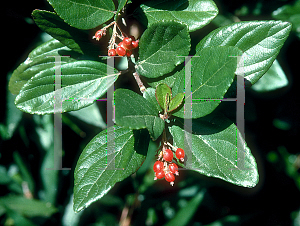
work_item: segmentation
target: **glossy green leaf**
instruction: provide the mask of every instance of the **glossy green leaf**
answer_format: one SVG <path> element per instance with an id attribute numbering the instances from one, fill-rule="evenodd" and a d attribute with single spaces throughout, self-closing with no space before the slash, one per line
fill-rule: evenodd
<path id="1" fill-rule="evenodd" d="M 199 52 L 199 56 L 192 57 L 191 68 L 191 83 L 192 91 L 190 95 L 186 94 L 185 97 L 185 103 L 188 98 L 192 97 L 192 118 L 197 118 L 202 117 L 210 113 L 219 105 L 221 101 L 217 99 L 222 99 L 233 81 L 237 64 L 237 57 L 232 57 L 243 53 L 242 51 L 235 47 L 227 46 L 217 47 L 206 48 Z M 177 77 L 172 89 L 173 95 L 180 93 L 184 93 L 185 89 L 185 79 L 185 69 L 183 69 L 176 75 Z M 184 108 L 182 108 L 172 115 L 183 118 L 188 116 L 184 114 Z"/>
<path id="2" fill-rule="evenodd" d="M 149 1 L 141 5 L 141 8 L 147 19 L 149 25 L 150 25 L 156 22 L 160 22 L 163 20 L 173 20 L 181 22 L 187 24 L 190 32 L 201 28 L 210 22 L 218 13 L 218 9 L 214 2 L 210 0 L 181 0 L 177 1 L 171 0 L 160 0 L 158 1 Z"/>
<path id="3" fill-rule="evenodd" d="M 127 2 L 127 0 L 118 0 L 118 6 L 117 11 L 115 17 L 117 16 L 120 11 L 124 8 Z"/>
<path id="4" fill-rule="evenodd" d="M 106 123 L 104 121 L 100 112 L 99 108 L 96 103 L 93 104 L 77 111 L 72 111 L 68 113 L 86 123 L 91 125 L 96 126 L 103 129 L 107 127 Z"/>
<path id="5" fill-rule="evenodd" d="M 205 48 L 215 46 L 235 46 L 239 48 L 244 52 L 243 65 L 241 64 L 237 69 L 236 73 L 243 76 L 252 84 L 256 83 L 259 79 L 269 68 L 275 59 L 288 36 L 291 29 L 291 24 L 287 22 L 277 21 L 253 21 L 249 22 L 241 22 L 228 25 L 215 30 L 209 34 L 197 45 L 196 50 L 199 51 Z"/>
<path id="6" fill-rule="evenodd" d="M 36 24 L 39 28 L 47 33 L 71 49 L 82 54 L 87 51 L 91 52 L 94 48 L 92 44 L 89 41 L 90 37 L 85 33 L 80 30 L 70 26 L 63 21 L 58 15 L 52 12 L 41 10 L 33 10 L 32 15 Z M 99 55 L 99 51 L 97 54 Z"/>
<path id="7" fill-rule="evenodd" d="M 174 111 L 176 109 L 181 105 L 184 98 L 184 93 L 178 93 L 176 96 L 171 99 L 168 107 L 168 112 Z"/>
<path id="8" fill-rule="evenodd" d="M 112 0 L 101 0 L 103 1 L 93 0 L 88 1 L 84 0 L 47 0 L 52 6 L 57 14 L 67 23 L 72 26 L 79 29 L 91 29 L 96 27 L 104 23 L 113 17 L 115 8 L 114 4 Z"/>
<path id="9" fill-rule="evenodd" d="M 282 88 L 288 85 L 288 80 L 285 74 L 277 60 L 275 60 L 269 70 L 259 79 L 257 83 L 256 83 L 251 87 L 254 91 L 259 92 L 267 92 Z"/>
<path id="10" fill-rule="evenodd" d="M 110 156 L 109 163 L 107 156 L 108 155 L 107 150 L 108 145 L 107 140 L 107 131 L 103 131 L 93 138 L 85 148 L 82 153 L 77 163 L 74 174 L 75 181 L 74 184 L 74 203 L 73 208 L 75 212 L 78 212 L 89 206 L 92 203 L 98 200 L 102 197 L 118 182 L 123 180 L 135 172 L 141 165 L 145 159 L 149 141 L 149 135 L 142 130 L 138 130 L 134 132 L 132 130 L 116 126 L 113 131 L 114 137 L 114 146 L 113 148 L 114 152 L 109 154 L 114 156 Z"/>
<path id="11" fill-rule="evenodd" d="M 236 185 L 247 187 L 254 187 L 258 183 L 259 177 L 256 162 L 250 150 L 245 143 L 244 167 L 245 169 L 238 168 L 237 159 L 237 142 L 245 142 L 242 136 L 238 130 L 235 124 L 230 121 L 225 117 L 221 115 L 214 114 L 207 117 L 195 120 L 192 121 L 192 134 L 188 133 L 186 136 L 189 142 L 184 141 L 186 131 L 175 125 L 170 128 L 170 131 L 173 137 L 173 144 L 185 150 L 186 156 L 186 168 L 193 170 L 210 177 L 216 177 Z M 185 149 L 188 144 L 189 150 Z"/>
<path id="12" fill-rule="evenodd" d="M 105 64 L 94 61 L 78 61 L 61 65 L 61 99 L 62 101 L 61 112 L 71 111 L 80 109 L 90 105 L 98 98 L 102 96 L 118 77 L 116 69 L 114 74 L 107 75 L 107 65 Z M 16 107 L 25 112 L 33 114 L 41 114 L 54 113 L 55 97 L 54 99 L 55 91 L 54 89 L 55 85 L 54 80 L 55 68 L 53 67 L 41 71 L 26 83 L 15 100 Z M 56 108 L 59 111 L 60 106 Z"/>
<path id="13" fill-rule="evenodd" d="M 164 22 L 155 23 L 150 26 L 143 34 L 140 40 L 139 51 L 139 55 L 140 59 L 137 63 L 136 68 L 137 72 L 141 75 L 150 78 L 155 78 L 163 75 L 170 72 L 178 65 L 184 61 L 184 57 L 179 57 L 188 55 L 190 48 L 190 37 L 186 25 L 177 22 L 171 21 L 162 21 Z"/>
<path id="14" fill-rule="evenodd" d="M 170 87 L 163 83 L 161 83 L 156 87 L 155 94 L 156 99 L 158 103 L 163 110 L 167 110 L 168 106 L 168 98 L 170 98 L 172 97 L 172 93 Z"/>
<path id="15" fill-rule="evenodd" d="M 145 92 L 143 93 L 143 97 L 153 105 L 158 112 L 160 112 L 162 109 L 158 103 L 155 95 L 155 89 L 153 88 L 149 88 L 151 87 L 147 88 Z"/>
<path id="16" fill-rule="evenodd" d="M 53 39 L 41 45 L 36 48 L 29 54 L 28 58 L 15 69 L 9 82 L 9 88 L 10 92 L 14 94 L 18 94 L 23 86 L 33 77 L 37 74 L 44 70 L 55 67 L 55 58 L 50 56 L 61 56 L 68 55 L 72 57 L 61 57 L 61 65 L 66 63 L 75 61 L 74 57 L 78 57 L 78 53 L 72 51 L 67 47 L 61 43 L 57 40 Z"/>
<path id="17" fill-rule="evenodd" d="M 158 110 L 156 110 L 154 105 L 141 96 L 134 92 L 130 90 L 124 89 L 117 89 L 115 92 L 115 120 L 116 124 L 132 129 L 139 129 L 146 128 L 149 132 L 151 137 L 155 140 L 162 134 L 164 127 L 164 122 L 158 115 Z"/>
<path id="18" fill-rule="evenodd" d="M 6 196 L 4 196 L 0 198 L 0 210 L 5 209 L 6 207 L 20 214 L 30 217 L 36 217 L 40 216 L 47 217 L 51 216 L 53 213 L 57 212 L 57 209 L 49 203 L 48 203 L 33 199 L 29 199 L 22 196 L 10 195 Z"/>

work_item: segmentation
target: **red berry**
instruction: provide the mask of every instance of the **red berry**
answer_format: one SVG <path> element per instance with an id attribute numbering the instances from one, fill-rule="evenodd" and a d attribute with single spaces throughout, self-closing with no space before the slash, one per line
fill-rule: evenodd
<path id="1" fill-rule="evenodd" d="M 138 47 L 139 43 L 138 39 L 137 41 L 132 41 L 132 44 L 131 42 L 132 45 L 133 50 L 134 49 Z"/>
<path id="2" fill-rule="evenodd" d="M 124 46 L 131 46 L 132 43 L 132 39 L 127 37 L 123 39 L 123 42 Z"/>
<path id="3" fill-rule="evenodd" d="M 167 173 L 165 176 L 165 180 L 171 183 L 174 182 L 175 178 L 175 176 L 171 173 Z"/>
<path id="4" fill-rule="evenodd" d="M 127 50 L 126 55 L 126 56 L 130 57 L 132 54 L 133 53 L 132 50 Z"/>
<path id="5" fill-rule="evenodd" d="M 126 54 L 126 50 L 122 47 L 117 47 L 116 52 L 119 56 L 124 56 Z"/>
<path id="6" fill-rule="evenodd" d="M 179 148 L 176 150 L 176 157 L 182 161 L 184 161 L 184 159 L 185 153 L 183 149 Z"/>
<path id="7" fill-rule="evenodd" d="M 116 50 L 114 49 L 109 49 L 108 52 L 108 56 L 116 56 Z"/>
<path id="8" fill-rule="evenodd" d="M 118 47 L 123 47 L 124 49 L 124 43 L 122 42 L 121 41 L 118 45 Z"/>
<path id="9" fill-rule="evenodd" d="M 130 50 L 134 48 L 133 47 L 131 43 L 131 41 L 132 43 L 131 38 L 124 38 L 122 42 L 121 41 L 121 45 L 120 43 L 118 44 L 126 50 Z"/>
<path id="10" fill-rule="evenodd" d="M 160 179 L 164 178 L 165 174 L 163 170 L 159 171 L 155 173 L 156 178 L 155 176 L 154 180 L 159 179 Z"/>
<path id="11" fill-rule="evenodd" d="M 169 168 L 170 172 L 174 174 L 179 175 L 178 171 L 178 167 L 175 163 L 171 163 L 169 166 Z"/>
<path id="12" fill-rule="evenodd" d="M 102 36 L 106 34 L 106 31 L 101 29 L 97 31 L 96 32 L 94 36 L 93 35 L 93 40 L 95 38 L 98 42 L 102 37 Z"/>
<path id="13" fill-rule="evenodd" d="M 166 159 L 164 160 L 169 162 L 172 161 L 173 157 L 173 153 L 170 149 L 167 149 L 164 151 L 163 158 Z"/>
<path id="14" fill-rule="evenodd" d="M 134 36 L 131 35 L 127 37 L 130 38 L 131 38 L 132 41 L 135 41 L 136 40 Z"/>
<path id="15" fill-rule="evenodd" d="M 154 172 L 162 171 L 164 169 L 164 165 L 163 162 L 159 161 L 156 161 L 154 164 L 153 168 Z"/>

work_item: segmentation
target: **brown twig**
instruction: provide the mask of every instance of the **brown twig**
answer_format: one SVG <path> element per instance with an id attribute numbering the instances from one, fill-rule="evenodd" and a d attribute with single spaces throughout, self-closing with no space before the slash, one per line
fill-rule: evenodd
<path id="1" fill-rule="evenodd" d="M 140 78 L 140 75 L 136 72 L 134 72 L 133 75 L 139 87 L 142 94 L 146 91 L 146 88 Z"/>

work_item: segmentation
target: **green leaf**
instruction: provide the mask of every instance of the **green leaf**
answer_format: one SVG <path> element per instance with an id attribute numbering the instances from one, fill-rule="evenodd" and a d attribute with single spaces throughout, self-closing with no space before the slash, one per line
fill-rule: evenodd
<path id="1" fill-rule="evenodd" d="M 14 225 L 31 226 L 37 226 L 37 224 L 35 224 L 30 220 L 25 217 L 19 213 L 12 210 L 6 206 L 6 211 L 7 219 L 5 223 L 12 221 Z"/>
<path id="2" fill-rule="evenodd" d="M 153 88 L 149 88 L 151 87 L 147 88 L 145 92 L 143 93 L 143 97 L 151 103 L 152 103 L 153 106 L 155 106 L 155 108 L 159 113 L 162 109 L 158 103 L 155 95 L 155 89 Z"/>
<path id="3" fill-rule="evenodd" d="M 294 5 L 284 5 L 284 6 L 279 8 L 271 14 L 273 18 L 285 21 L 289 21 L 292 25 L 292 29 L 296 34 L 299 39 L 300 37 L 300 1 L 296 1 Z"/>
<path id="4" fill-rule="evenodd" d="M 112 0 L 104 0 L 100 1 L 94 0 L 89 1 L 83 0 L 47 0 L 52 6 L 56 12 L 65 22 L 74 27 L 80 29 L 91 29 L 96 27 L 102 24 L 111 19 L 114 15 L 115 6 Z"/>
<path id="5" fill-rule="evenodd" d="M 33 115 L 32 118 L 35 124 L 34 126 L 37 137 L 35 141 L 43 150 L 45 154 L 44 155 L 43 159 L 41 159 L 40 176 L 43 188 L 43 190 L 38 192 L 40 193 L 39 197 L 44 200 L 42 201 L 49 202 L 54 205 L 56 200 L 57 192 L 57 188 L 59 181 L 59 170 L 47 170 L 47 168 L 53 168 L 54 164 L 55 153 L 54 148 L 53 139 L 54 133 L 53 135 L 54 128 L 53 115 Z"/>
<path id="6" fill-rule="evenodd" d="M 192 90 L 191 95 L 185 94 L 185 101 L 192 96 L 192 118 L 199 118 L 211 113 L 220 103 L 218 99 L 222 99 L 233 81 L 237 64 L 237 57 L 230 57 L 232 56 L 236 56 L 243 53 L 237 47 L 224 46 L 222 47 L 216 47 L 206 48 L 199 52 L 197 56 L 192 57 L 191 66 L 191 84 Z M 172 89 L 173 95 L 180 93 L 184 93 L 185 89 L 185 69 L 182 69 L 179 73 Z M 183 118 L 188 116 L 184 114 L 184 108 L 182 108 L 172 115 Z"/>
<path id="7" fill-rule="evenodd" d="M 0 185 L 6 185 L 10 183 L 11 181 L 11 177 L 9 176 L 5 166 L 1 165 L 0 166 Z M 0 214 L 1 216 L 1 212 Z"/>
<path id="8" fill-rule="evenodd" d="M 149 139 L 149 135 L 142 130 L 140 130 L 133 132 L 132 130 L 116 126 L 113 131 L 114 137 L 114 156 L 110 156 L 110 160 L 108 163 L 107 149 L 108 145 L 107 140 L 107 131 L 103 131 L 93 138 L 85 148 L 82 153 L 76 165 L 74 176 L 75 180 L 74 185 L 74 203 L 73 208 L 75 212 L 78 212 L 89 206 L 92 203 L 98 200 L 106 194 L 116 183 L 125 179 L 137 170 L 146 158 L 146 152 L 148 148 Z"/>
<path id="9" fill-rule="evenodd" d="M 34 10 L 32 15 L 37 26 L 42 30 L 49 34 L 54 38 L 58 40 L 65 45 L 71 49 L 77 52 L 82 54 L 87 51 L 91 52 L 95 47 L 88 41 L 90 37 L 85 33 L 80 30 L 70 26 L 63 21 L 58 15 L 52 12 L 41 10 Z M 99 55 L 99 51 L 97 54 Z"/>
<path id="10" fill-rule="evenodd" d="M 71 111 L 80 109 L 90 105 L 98 98 L 102 96 L 118 77 L 117 71 L 115 70 L 115 74 L 107 75 L 107 69 L 108 65 L 94 61 L 78 61 L 61 65 L 61 96 L 62 104 L 61 112 Z M 28 81 L 24 86 L 15 100 L 16 107 L 25 112 L 33 114 L 43 114 L 54 113 L 55 98 L 54 81 L 55 67 L 43 70 Z M 59 111 L 60 106 L 58 106 L 55 111 Z M 113 80 L 109 78 L 113 76 Z"/>
<path id="11" fill-rule="evenodd" d="M 18 94 L 23 86 L 33 77 L 37 74 L 44 70 L 55 67 L 55 58 L 50 56 L 61 56 L 68 55 L 72 57 L 61 57 L 61 64 L 63 64 L 75 61 L 74 57 L 78 57 L 78 53 L 72 51 L 67 47 L 57 40 L 53 39 L 39 46 L 32 51 L 29 55 L 25 62 L 21 63 L 17 69 L 15 69 L 9 82 L 9 89 L 12 94 Z"/>
<path id="12" fill-rule="evenodd" d="M 139 129 L 146 128 L 149 132 L 151 137 L 155 140 L 162 134 L 164 127 L 164 122 L 158 115 L 158 111 L 152 103 L 148 101 L 144 98 L 136 93 L 130 90 L 124 89 L 117 89 L 115 92 L 115 120 L 116 124 L 132 129 Z"/>
<path id="13" fill-rule="evenodd" d="M 96 103 L 93 104 L 85 108 L 81 109 L 77 111 L 73 111 L 69 112 L 69 114 L 79 119 L 88 124 L 96 126 L 103 129 L 107 127 L 107 126 L 103 119 L 99 109 Z"/>
<path id="14" fill-rule="evenodd" d="M 279 20 L 288 21 L 292 23 L 292 30 L 297 32 L 299 37 L 300 31 L 300 0 L 296 1 L 294 5 L 285 5 L 277 9 L 277 10 L 272 13 L 272 17 Z"/>
<path id="15" fill-rule="evenodd" d="M 185 149 L 187 159 L 186 162 L 186 168 L 193 170 L 210 177 L 216 177 L 236 185 L 247 187 L 254 187 L 258 182 L 259 177 L 256 162 L 250 150 L 245 144 L 244 166 L 245 170 L 237 167 L 237 142 L 245 142 L 236 125 L 223 116 L 215 114 L 212 114 L 206 117 L 192 121 L 192 134 L 188 133 L 180 127 L 174 125 L 169 129 L 173 137 L 173 144 L 183 149 L 189 144 L 190 150 Z M 185 136 L 191 141 L 185 145 Z M 185 135 L 186 132 L 189 135 Z"/>
<path id="16" fill-rule="evenodd" d="M 116 17 L 117 17 L 118 13 L 120 13 L 121 10 L 125 7 L 127 0 L 118 0 L 118 6 L 117 11 L 115 15 L 115 16 Z M 115 20 L 116 20 L 116 18 L 115 17 Z"/>
<path id="17" fill-rule="evenodd" d="M 1 140 L 6 140 L 10 139 L 13 135 L 19 124 L 22 118 L 22 112 L 17 109 L 14 103 L 15 96 L 7 89 L 6 92 L 6 97 L 5 120 L 3 124 L 1 122 L 0 125 L 0 137 L 3 139 Z M 10 76 L 11 78 L 11 73 L 8 73 L 7 77 L 7 81 L 9 81 Z"/>
<path id="18" fill-rule="evenodd" d="M 287 22 L 277 21 L 253 21 L 249 22 L 241 22 L 222 27 L 213 31 L 209 34 L 197 45 L 196 50 L 199 51 L 205 48 L 215 46 L 235 46 L 241 49 L 244 53 L 243 64 L 244 67 L 238 67 L 236 73 L 245 77 L 252 85 L 257 82 L 262 75 L 269 69 L 275 59 L 288 36 L 291 29 L 291 24 Z"/>
<path id="19" fill-rule="evenodd" d="M 156 99 L 158 103 L 163 110 L 167 110 L 169 104 L 167 100 L 172 97 L 172 92 L 170 88 L 170 87 L 163 83 L 161 83 L 156 87 L 155 94 Z"/>
<path id="20" fill-rule="evenodd" d="M 277 60 L 275 60 L 269 70 L 259 79 L 257 83 L 256 83 L 251 87 L 254 91 L 259 92 L 267 92 L 282 88 L 288 85 L 288 80 L 285 74 Z"/>
<path id="21" fill-rule="evenodd" d="M 184 61 L 184 56 L 188 55 L 190 48 L 190 37 L 186 25 L 177 22 L 171 21 L 162 21 L 164 22 L 155 23 L 150 26 L 143 34 L 140 40 L 139 51 L 139 56 L 140 58 L 136 66 L 136 71 L 141 75 L 150 78 L 155 78 L 163 75 L 170 72 L 178 65 Z"/>
<path id="22" fill-rule="evenodd" d="M 172 20 L 184 23 L 188 25 L 189 32 L 194 31 L 201 28 L 210 22 L 218 13 L 218 9 L 214 2 L 210 0 L 181 0 L 177 1 L 171 0 L 160 0 L 158 1 L 150 1 L 145 3 L 141 5 L 141 8 L 146 17 L 148 21 L 148 25 L 165 20 Z"/>
<path id="23" fill-rule="evenodd" d="M 48 203 L 33 199 L 28 199 L 22 196 L 10 195 L 6 196 L 4 196 L 0 198 L 0 209 L 8 208 L 28 217 L 36 217 L 40 216 L 47 217 L 51 216 L 53 213 L 57 212 L 57 209 L 49 203 Z"/>
<path id="24" fill-rule="evenodd" d="M 184 93 L 179 93 L 174 97 L 172 98 L 169 104 L 168 111 L 169 112 L 173 111 L 179 107 L 181 105 L 184 98 Z"/>

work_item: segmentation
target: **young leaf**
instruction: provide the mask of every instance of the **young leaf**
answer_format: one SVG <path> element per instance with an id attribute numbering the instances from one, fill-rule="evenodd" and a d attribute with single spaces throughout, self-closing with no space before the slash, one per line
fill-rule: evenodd
<path id="1" fill-rule="evenodd" d="M 185 135 L 186 131 L 179 127 L 174 125 L 170 129 L 173 139 L 174 145 L 184 149 L 188 145 L 191 150 L 184 150 L 187 158 L 186 163 L 186 168 L 196 171 L 207 176 L 219 178 L 234 184 L 245 187 L 253 187 L 258 183 L 259 177 L 256 162 L 249 148 L 245 144 L 244 165 L 245 170 L 237 167 L 237 142 L 245 142 L 243 138 L 235 124 L 229 121 L 226 117 L 219 115 L 211 115 L 202 120 L 198 119 L 192 121 L 192 134 Z M 185 136 L 190 139 L 185 146 Z"/>
<path id="2" fill-rule="evenodd" d="M 94 49 L 92 44 L 90 44 L 88 35 L 80 30 L 70 26 L 67 24 L 55 13 L 43 10 L 35 10 L 31 13 L 37 26 L 42 30 L 46 32 L 59 41 L 71 49 L 77 52 L 83 54 L 85 50 L 90 52 Z M 99 52 L 96 53 L 99 55 Z"/>
<path id="3" fill-rule="evenodd" d="M 184 93 L 179 93 L 174 97 L 172 98 L 169 104 L 168 111 L 169 112 L 170 112 L 178 108 L 181 104 L 184 98 Z"/>
<path id="4" fill-rule="evenodd" d="M 123 180 L 135 172 L 141 165 L 145 159 L 149 141 L 149 135 L 142 130 L 135 131 L 117 126 L 114 126 L 114 144 L 112 156 L 110 162 L 107 162 L 108 158 L 107 147 L 108 147 L 107 138 L 107 131 L 103 131 L 93 138 L 85 148 L 82 153 L 77 163 L 74 174 L 75 181 L 74 184 L 74 203 L 73 208 L 75 212 L 78 212 L 89 206 L 92 203 L 98 200 L 102 197 L 118 182 Z"/>
<path id="5" fill-rule="evenodd" d="M 168 106 L 167 101 L 167 99 L 172 97 L 172 93 L 170 87 L 163 83 L 161 83 L 156 87 L 155 94 L 156 99 L 160 106 L 163 110 L 167 110 Z"/>
<path id="6" fill-rule="evenodd" d="M 158 111 L 153 104 L 141 96 L 134 92 L 126 89 L 117 89 L 115 92 L 115 118 L 116 124 L 133 129 L 139 129 L 146 128 L 149 132 L 151 137 L 155 140 L 162 134 L 164 127 L 164 122 L 158 115 Z"/>
<path id="7" fill-rule="evenodd" d="M 61 82 L 62 80 L 61 89 L 61 97 L 62 103 L 61 108 L 61 112 L 71 111 L 80 109 L 90 105 L 98 98 L 102 96 L 118 77 L 117 71 L 115 69 L 115 74 L 107 75 L 107 69 L 108 65 L 94 61 L 77 61 L 61 65 Z M 55 95 L 54 82 L 55 67 L 44 69 L 26 83 L 15 100 L 16 107 L 25 112 L 33 114 L 43 114 L 54 113 Z M 113 76 L 114 79 L 107 79 Z M 58 111 L 60 106 L 55 110 Z"/>
<path id="8" fill-rule="evenodd" d="M 291 24 L 287 22 L 277 21 L 252 21 L 250 22 L 241 22 L 228 25 L 215 30 L 209 34 L 196 46 L 197 53 L 198 52 L 207 47 L 218 46 L 235 46 L 241 49 L 244 53 L 244 66 L 237 68 L 236 73 L 245 77 L 252 85 L 257 82 L 262 75 L 269 69 L 275 59 L 288 36 L 291 29 Z"/>
<path id="9" fill-rule="evenodd" d="M 191 83 L 192 91 L 190 95 L 186 94 L 185 97 L 185 101 L 192 96 L 192 118 L 199 118 L 211 113 L 219 104 L 221 101 L 215 99 L 222 99 L 233 81 L 237 64 L 237 57 L 233 57 L 242 54 L 242 51 L 235 47 L 225 46 L 221 47 L 216 47 L 206 48 L 199 52 L 199 56 L 192 57 L 191 72 Z M 190 79 L 185 77 L 185 69 L 182 69 L 179 73 L 172 89 L 173 95 L 180 93 L 184 93 L 185 87 L 185 80 Z M 182 108 L 172 115 L 183 118 L 187 117 L 184 113 L 184 108 Z"/>
<path id="10" fill-rule="evenodd" d="M 141 5 L 141 8 L 147 19 L 148 25 L 165 20 L 173 20 L 177 21 L 182 22 L 188 25 L 189 31 L 190 32 L 194 31 L 201 28 L 210 22 L 218 13 L 218 9 L 214 2 L 210 0 L 181 0 L 177 1 L 169 0 L 160 0 L 158 1 L 149 1 Z"/>
<path id="11" fill-rule="evenodd" d="M 9 82 L 9 89 L 12 94 L 18 94 L 23 86 L 34 76 L 44 70 L 55 67 L 55 58 L 50 56 L 69 55 L 72 57 L 61 57 L 61 63 L 62 65 L 66 63 L 73 62 L 75 61 L 74 57 L 78 56 L 78 53 L 72 51 L 67 47 L 57 40 L 53 39 L 39 46 L 32 51 L 29 55 L 25 62 L 21 63 L 17 69 L 15 69 Z"/>
<path id="12" fill-rule="evenodd" d="M 158 23 L 152 24 L 143 34 L 140 40 L 139 50 L 139 54 L 140 58 L 137 64 L 136 69 L 139 74 L 146 77 L 151 78 L 155 78 L 163 75 L 170 72 L 178 65 L 183 62 L 185 58 L 179 56 L 185 56 L 189 54 L 190 48 L 190 37 L 186 25 L 177 22 L 171 21 L 163 21 Z"/>
<path id="13" fill-rule="evenodd" d="M 74 27 L 80 29 L 91 29 L 96 27 L 104 23 L 113 17 L 115 8 L 113 1 L 111 0 L 94 1 L 74 0 L 70 1 L 66 0 L 47 0 L 52 6 L 56 12 L 65 22 Z"/>

